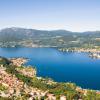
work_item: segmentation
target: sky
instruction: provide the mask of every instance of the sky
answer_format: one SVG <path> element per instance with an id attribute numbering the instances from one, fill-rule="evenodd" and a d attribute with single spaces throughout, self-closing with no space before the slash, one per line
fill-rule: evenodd
<path id="1" fill-rule="evenodd" d="M 18 27 L 29 28 L 45 30 L 51 30 L 62 29 L 76 32 L 91 31 L 95 31 L 100 30 L 100 0 L 0 0 L 0 29 L 10 27 Z"/>

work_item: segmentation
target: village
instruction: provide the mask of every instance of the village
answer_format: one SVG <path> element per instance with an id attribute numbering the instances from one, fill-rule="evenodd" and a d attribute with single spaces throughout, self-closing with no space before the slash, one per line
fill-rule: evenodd
<path id="1" fill-rule="evenodd" d="M 39 99 L 37 100 L 41 100 L 41 97 L 47 96 L 48 99 L 46 100 L 56 100 L 56 97 L 52 94 L 51 94 L 47 91 L 42 91 L 36 88 L 33 88 L 29 86 L 22 81 L 15 77 L 15 75 L 8 74 L 6 71 L 6 69 L 7 68 L 3 67 L 3 65 L 0 65 L 0 86 L 1 86 L 5 87 L 5 91 L 0 90 L 0 96 L 3 97 L 4 97 L 8 98 L 13 96 L 14 95 L 20 97 L 21 95 L 21 91 L 24 91 L 26 95 L 27 93 L 29 96 L 28 100 L 33 100 L 37 98 Z M 36 70 L 30 67 L 30 68 L 28 67 L 19 69 L 21 68 L 19 67 L 17 68 L 16 68 L 18 72 L 26 76 L 32 77 L 36 76 Z M 18 66 L 20 66 L 26 62 L 26 60 L 22 58 L 15 58 L 11 59 L 13 65 Z M 66 100 L 64 99 L 65 97 L 65 96 L 61 96 L 61 100 Z"/>
<path id="2" fill-rule="evenodd" d="M 86 48 L 88 49 L 82 48 L 62 48 L 58 49 L 59 51 L 66 52 L 73 52 L 84 53 L 88 53 L 89 57 L 97 59 L 100 59 L 100 50 L 98 49 L 94 49 Z"/>
<path id="3" fill-rule="evenodd" d="M 32 85 L 28 85 L 31 83 L 26 84 L 28 83 L 24 81 L 20 78 L 22 77 L 23 75 L 26 79 L 26 77 L 30 78 L 34 80 L 34 77 L 37 81 L 37 79 L 40 80 L 42 79 L 47 84 L 49 84 L 49 86 L 54 85 L 56 86 L 57 82 L 51 81 L 50 80 L 46 81 L 40 77 L 37 77 L 36 74 L 36 70 L 34 68 L 30 67 L 22 67 L 22 65 L 27 61 L 23 58 L 15 58 L 11 59 L 11 65 L 14 65 L 15 69 L 17 72 L 17 74 L 22 75 L 22 76 L 18 77 L 17 78 L 16 74 L 9 73 L 8 69 L 4 66 L 6 65 L 0 64 L 0 98 L 12 98 L 12 97 L 14 98 L 10 100 L 68 100 L 69 100 L 67 97 L 66 95 L 62 94 L 59 95 L 59 99 L 58 99 L 56 95 L 50 92 L 49 89 L 45 90 L 43 90 L 39 88 L 38 89 L 36 84 L 36 88 L 35 86 L 34 88 Z M 86 89 L 82 89 L 81 87 L 77 86 L 76 85 L 75 89 L 78 93 L 84 95 L 82 96 L 87 96 L 88 94 L 88 90 Z M 68 87 L 69 85 L 70 87 L 74 88 L 74 85 L 70 83 L 66 83 Z M 100 91 L 96 91 L 95 94 L 99 96 L 100 95 Z M 79 95 L 77 100 L 83 100 L 81 96 L 80 97 Z M 91 94 L 93 91 L 94 90 L 90 90 Z M 40 83 L 36 83 L 39 84 L 41 84 L 41 81 Z M 74 100 L 75 99 L 70 99 L 70 100 Z M 3 100 L 7 100 L 9 99 L 5 99 Z"/>

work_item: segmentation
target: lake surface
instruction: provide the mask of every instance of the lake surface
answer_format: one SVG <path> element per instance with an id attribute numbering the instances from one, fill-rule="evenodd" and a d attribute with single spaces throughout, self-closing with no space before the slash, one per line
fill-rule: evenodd
<path id="1" fill-rule="evenodd" d="M 100 90 L 100 60 L 94 59 L 88 57 L 88 54 L 84 53 L 69 53 L 61 52 L 54 48 L 0 48 L 0 56 L 9 57 L 25 57 L 30 59 L 27 65 L 31 65 L 36 67 L 37 69 L 37 76 L 48 77 L 49 77 L 56 81 L 61 82 L 73 82 L 82 87 L 85 88 L 95 89 Z"/>

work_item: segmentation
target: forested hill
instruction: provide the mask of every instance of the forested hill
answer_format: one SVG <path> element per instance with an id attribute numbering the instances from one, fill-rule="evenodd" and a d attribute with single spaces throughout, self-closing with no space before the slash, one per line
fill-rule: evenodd
<path id="1" fill-rule="evenodd" d="M 100 46 L 100 31 L 96 31 L 90 32 L 92 31 L 84 32 L 73 32 L 64 30 L 60 30 L 48 31 L 42 30 L 28 29 L 20 28 L 12 27 L 14 28 L 10 28 L 2 29 L 0 32 L 0 47 L 68 47 L 66 48 L 73 47 L 93 47 L 97 46 L 96 47 Z"/>

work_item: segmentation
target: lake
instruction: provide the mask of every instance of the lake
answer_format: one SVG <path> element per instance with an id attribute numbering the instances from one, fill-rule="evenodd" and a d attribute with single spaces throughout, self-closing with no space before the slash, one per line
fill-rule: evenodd
<path id="1" fill-rule="evenodd" d="M 80 86 L 84 88 L 88 88 L 93 89 L 100 90 L 100 60 L 96 59 L 93 59 L 89 57 L 87 53 L 79 53 L 73 52 L 75 53 L 67 52 L 61 52 L 54 48 L 0 48 L 0 56 L 7 57 L 23 57 L 28 58 L 30 59 L 27 65 L 31 65 L 36 67 L 37 69 L 37 76 L 47 77 L 51 78 L 56 81 L 59 82 L 73 82 Z"/>

